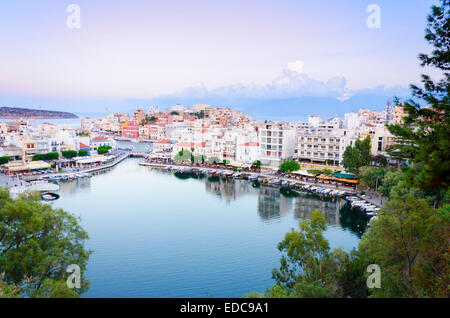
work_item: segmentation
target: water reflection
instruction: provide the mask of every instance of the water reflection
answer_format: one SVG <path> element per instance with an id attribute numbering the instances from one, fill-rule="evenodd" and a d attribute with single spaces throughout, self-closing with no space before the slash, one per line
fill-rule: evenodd
<path id="1" fill-rule="evenodd" d="M 262 220 L 275 220 L 292 213 L 296 219 L 310 218 L 312 212 L 319 209 L 324 216 L 328 225 L 336 225 L 349 230 L 360 237 L 367 227 L 368 219 L 364 213 L 356 209 L 352 209 L 350 205 L 343 200 L 338 198 L 328 198 L 309 193 L 294 191 L 290 189 L 271 187 L 265 185 L 255 184 L 249 181 L 241 180 L 226 179 L 215 176 L 210 176 L 206 178 L 180 173 L 174 173 L 174 176 L 180 179 L 187 179 L 191 177 L 205 183 L 205 188 L 206 192 L 224 200 L 228 203 L 249 194 L 258 195 L 257 210 L 258 214 Z M 155 171 L 161 171 L 161 173 L 169 173 L 156 168 Z"/>
<path id="2" fill-rule="evenodd" d="M 240 297 L 252 290 L 262 291 L 273 284 L 270 271 L 279 264 L 280 254 L 276 247 L 290 229 L 297 226 L 300 219 L 309 216 L 314 209 L 320 208 L 329 224 L 326 234 L 332 248 L 343 247 L 346 252 L 357 246 L 359 231 L 364 221 L 349 208 L 339 201 L 327 200 L 304 193 L 298 193 L 265 185 L 256 186 L 247 181 L 193 176 L 182 180 L 165 170 L 139 166 L 142 159 L 132 158 L 124 161 L 108 171 L 92 177 L 61 183 L 60 198 L 50 204 L 81 217 L 83 226 L 89 234 L 88 247 L 95 251 L 89 261 L 87 274 L 92 284 L 86 297 L 205 297 L 205 290 L 210 290 L 213 297 Z"/>
<path id="3" fill-rule="evenodd" d="M 258 215 L 263 221 L 276 220 L 288 215 L 293 215 L 295 219 L 299 219 L 310 218 L 312 212 L 319 209 L 324 216 L 328 225 L 336 225 L 348 230 L 360 237 L 367 227 L 368 221 L 368 217 L 362 212 L 353 208 L 343 200 L 338 198 L 333 199 L 324 197 L 309 193 L 294 191 L 290 189 L 274 187 L 257 184 L 244 180 L 225 179 L 217 176 L 210 176 L 206 177 L 193 175 L 188 173 L 172 173 L 156 168 L 150 168 L 153 173 L 171 175 L 180 180 L 196 179 L 199 182 L 205 182 L 205 192 L 229 203 L 247 195 L 257 195 L 257 211 Z M 81 178 L 74 181 L 61 183 L 61 192 L 68 194 L 76 193 L 74 192 L 90 188 L 91 178 Z M 107 171 L 99 173 L 107 173 Z"/>

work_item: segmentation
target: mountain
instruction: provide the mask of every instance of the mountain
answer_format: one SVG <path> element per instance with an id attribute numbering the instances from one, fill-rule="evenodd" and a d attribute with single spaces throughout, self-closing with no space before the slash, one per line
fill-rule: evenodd
<path id="1" fill-rule="evenodd" d="M 53 111 L 36 109 L 32 109 L 13 107 L 0 107 L 0 118 L 13 118 L 36 119 L 58 119 L 75 118 L 79 118 L 75 114 L 67 112 L 59 111 Z"/>

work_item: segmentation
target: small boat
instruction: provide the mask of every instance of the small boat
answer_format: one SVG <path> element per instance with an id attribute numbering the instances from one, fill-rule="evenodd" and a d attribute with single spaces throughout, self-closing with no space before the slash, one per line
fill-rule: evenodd
<path id="1" fill-rule="evenodd" d="M 259 183 L 266 183 L 267 181 L 268 180 L 264 177 L 258 177 L 257 180 Z"/>
<path id="2" fill-rule="evenodd" d="M 252 181 L 256 181 L 258 178 L 256 174 L 253 174 L 249 176 L 248 179 L 248 180 Z"/>
<path id="3" fill-rule="evenodd" d="M 275 178 L 271 178 L 267 180 L 267 182 L 269 185 L 276 186 L 280 185 L 281 181 L 279 179 Z"/>
<path id="4" fill-rule="evenodd" d="M 41 196 L 42 200 L 47 201 L 52 201 L 58 199 L 60 196 L 58 194 L 50 192 L 46 192 L 48 193 L 42 193 Z"/>

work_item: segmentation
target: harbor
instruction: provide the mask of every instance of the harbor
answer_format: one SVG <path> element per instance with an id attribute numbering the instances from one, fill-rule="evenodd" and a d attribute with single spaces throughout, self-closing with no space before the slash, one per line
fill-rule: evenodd
<path id="1" fill-rule="evenodd" d="M 191 175 L 200 177 L 212 177 L 228 179 L 245 180 L 249 181 L 255 186 L 262 186 L 275 187 L 283 189 L 288 189 L 292 191 L 297 191 L 313 193 L 323 197 L 332 198 L 341 198 L 347 201 L 352 207 L 361 210 L 370 218 L 375 217 L 381 208 L 380 206 L 366 200 L 363 196 L 358 194 L 356 190 L 347 188 L 344 190 L 337 189 L 336 186 L 325 185 L 297 180 L 291 178 L 275 176 L 271 174 L 258 173 L 252 172 L 237 172 L 225 169 L 205 168 L 199 168 L 187 166 L 171 165 L 167 164 L 144 162 L 140 162 L 139 165 L 160 169 L 182 175 Z"/>

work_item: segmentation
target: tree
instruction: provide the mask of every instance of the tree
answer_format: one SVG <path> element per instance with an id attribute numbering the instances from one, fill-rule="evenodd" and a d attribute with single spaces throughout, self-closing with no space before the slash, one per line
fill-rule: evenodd
<path id="1" fill-rule="evenodd" d="M 282 170 L 284 172 L 290 172 L 295 171 L 300 169 L 300 166 L 298 162 L 294 161 L 286 161 L 280 165 L 280 170 Z"/>
<path id="2" fill-rule="evenodd" d="M 98 147 L 97 152 L 99 154 L 103 154 L 108 153 L 111 148 L 112 150 L 112 147 L 108 145 L 103 145 Z"/>
<path id="3" fill-rule="evenodd" d="M 387 158 L 385 156 L 381 155 L 377 155 L 372 158 L 372 159 L 375 164 L 377 164 L 382 167 L 386 167 L 387 165 Z"/>
<path id="4" fill-rule="evenodd" d="M 442 74 L 442 78 L 438 81 L 433 81 L 429 75 L 422 75 L 423 88 L 415 85 L 410 85 L 412 96 L 409 100 L 401 103 L 397 100 L 398 105 L 402 107 L 405 113 L 402 124 L 388 126 L 389 131 L 397 138 L 398 143 L 389 149 L 390 155 L 397 159 L 405 159 L 412 162 L 416 171 L 414 178 L 414 185 L 424 191 L 435 196 L 439 204 L 450 184 L 450 132 L 450 106 L 448 94 L 450 89 L 450 32 L 450 0 L 441 0 L 440 6 L 433 6 L 431 14 L 429 15 L 425 38 L 433 47 L 431 54 L 420 54 L 419 58 L 422 66 L 432 67 Z M 424 102 L 430 107 L 421 107 Z"/>
<path id="5" fill-rule="evenodd" d="M 343 295 L 362 297 L 367 290 L 365 286 L 364 271 L 356 272 L 364 263 L 357 253 L 349 255 L 341 249 L 330 250 L 328 241 L 324 238 L 323 233 L 326 229 L 326 222 L 324 217 L 318 210 L 311 213 L 311 219 L 302 220 L 299 225 L 300 231 L 291 230 L 291 232 L 287 233 L 284 240 L 278 244 L 278 249 L 285 253 L 280 260 L 281 265 L 279 269 L 274 269 L 272 275 L 277 283 L 264 293 L 268 297 L 339 297 Z M 346 268 L 353 269 L 346 277 L 343 273 Z"/>
<path id="6" fill-rule="evenodd" d="M 261 166 L 261 161 L 259 160 L 255 160 L 252 164 L 252 166 L 256 168 L 260 168 Z"/>
<path id="7" fill-rule="evenodd" d="M 3 274 L 0 283 L 0 295 L 10 293 L 17 295 L 31 297 L 76 297 L 87 289 L 88 281 L 84 280 L 84 274 L 89 256 L 92 253 L 84 248 L 84 243 L 89 237 L 79 224 L 79 219 L 61 209 L 53 209 L 50 205 L 42 203 L 39 193 L 27 193 L 22 195 L 16 200 L 11 199 L 8 191 L 0 188 L 0 267 Z M 68 289 L 66 285 L 67 276 L 66 269 L 69 264 L 77 264 L 81 270 L 82 285 L 80 289 Z"/>
<path id="8" fill-rule="evenodd" d="M 402 179 L 403 178 L 403 174 L 401 170 L 391 170 L 386 172 L 381 183 L 381 186 L 379 186 L 378 191 L 382 197 L 390 197 L 390 193 L 393 187 L 397 185 Z"/>
<path id="9" fill-rule="evenodd" d="M 78 156 L 83 157 L 83 156 L 87 156 L 89 152 L 86 150 L 82 150 L 84 149 L 78 151 Z"/>
<path id="10" fill-rule="evenodd" d="M 65 151 L 62 151 L 63 158 L 64 157 L 68 159 L 70 159 L 77 156 L 77 151 L 73 150 L 69 150 Z"/>
<path id="11" fill-rule="evenodd" d="M 374 168 L 366 166 L 360 169 L 360 176 L 359 174 L 360 182 L 361 186 L 367 188 L 377 190 L 377 184 L 379 188 L 382 183 L 383 183 L 383 179 L 386 172 L 385 169 L 381 168 Z"/>
<path id="12" fill-rule="evenodd" d="M 185 149 L 181 149 L 174 157 L 174 161 L 179 162 L 188 161 L 192 161 L 192 154 L 189 150 Z"/>
<path id="13" fill-rule="evenodd" d="M 363 140 L 356 140 L 354 146 L 348 146 L 344 152 L 343 159 L 343 165 L 346 170 L 358 175 L 360 167 L 364 166 L 369 165 L 372 159 L 371 152 L 371 140 L 369 135 Z"/>
<path id="14" fill-rule="evenodd" d="M 404 199 L 390 199 L 382 209 L 377 219 L 373 222 L 369 231 L 363 236 L 358 249 L 370 258 L 371 262 L 380 266 L 382 270 L 381 279 L 381 288 L 372 289 L 372 295 L 376 297 L 450 297 L 450 267 L 448 266 L 450 258 L 450 249 L 448 243 L 450 235 L 450 223 L 443 218 L 438 216 L 425 200 L 416 198 L 412 195 L 408 195 Z"/>
<path id="15" fill-rule="evenodd" d="M 50 152 L 45 154 L 45 160 L 55 160 L 59 159 L 59 153 L 57 152 Z"/>
<path id="16" fill-rule="evenodd" d="M 48 152 L 50 153 L 42 154 L 37 154 L 32 157 L 33 162 L 34 161 L 43 160 L 56 160 L 59 158 L 59 154 L 56 152 Z"/>
<path id="17" fill-rule="evenodd" d="M 2 165 L 8 163 L 11 159 L 10 157 L 6 156 L 1 156 L 0 159 L 0 165 Z"/>

